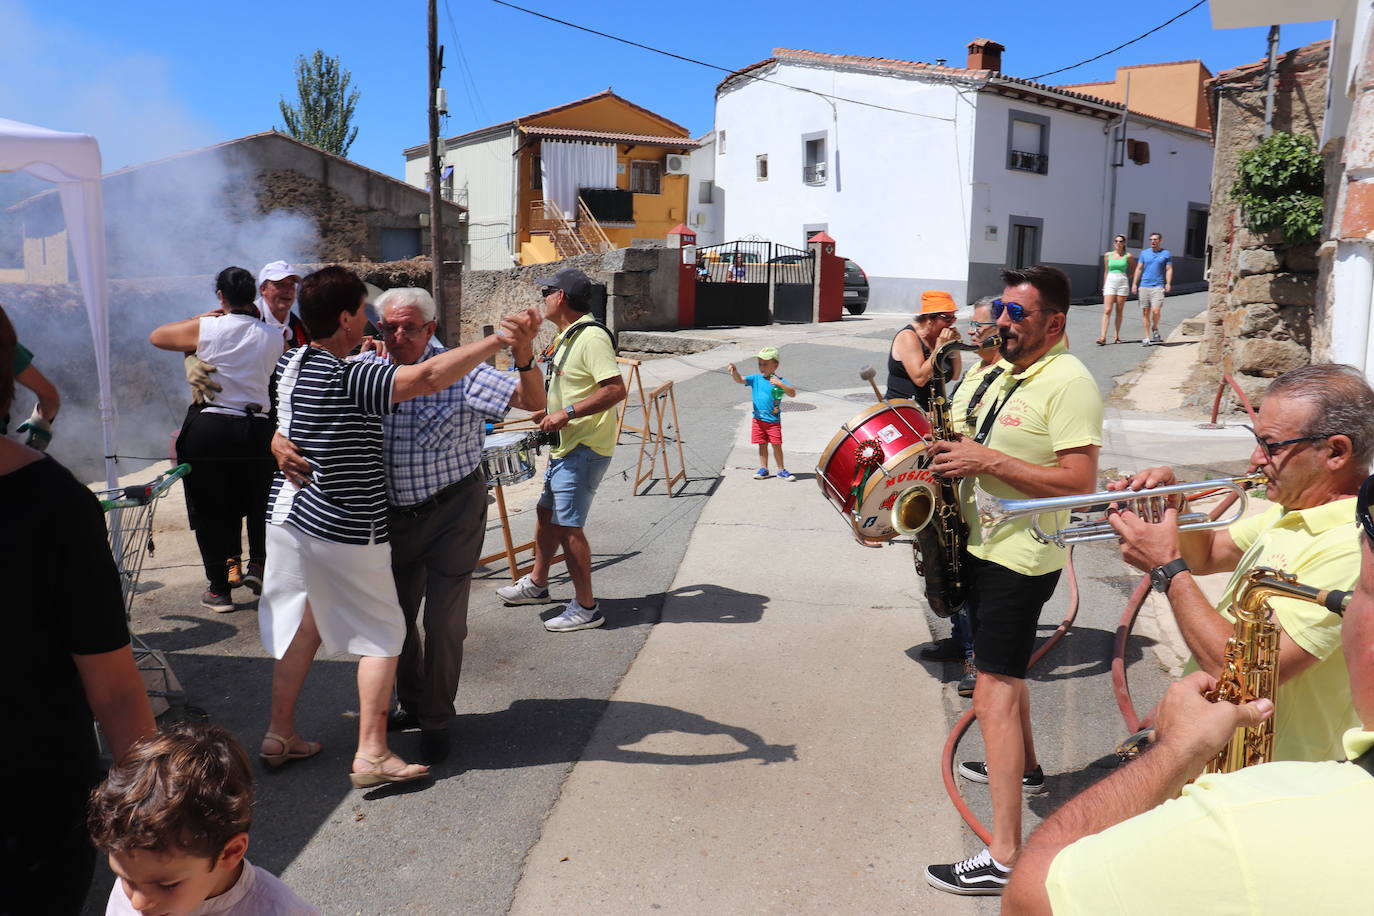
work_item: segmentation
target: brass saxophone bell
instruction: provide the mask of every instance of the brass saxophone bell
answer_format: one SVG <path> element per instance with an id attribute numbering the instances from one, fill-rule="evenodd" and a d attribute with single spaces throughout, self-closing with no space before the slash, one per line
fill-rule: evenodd
<path id="1" fill-rule="evenodd" d="M 928 485 L 919 484 L 903 491 L 897 498 L 892 507 L 892 526 L 900 535 L 913 535 L 927 526 L 935 514 L 937 500 L 934 492 Z"/>

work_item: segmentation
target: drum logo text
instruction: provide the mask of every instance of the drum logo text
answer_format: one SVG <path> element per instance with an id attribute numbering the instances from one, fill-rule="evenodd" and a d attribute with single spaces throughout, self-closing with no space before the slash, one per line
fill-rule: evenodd
<path id="1" fill-rule="evenodd" d="M 890 488 L 898 484 L 910 481 L 916 481 L 933 482 L 934 478 L 932 472 L 928 469 L 918 469 L 893 476 L 885 480 L 885 487 Z"/>

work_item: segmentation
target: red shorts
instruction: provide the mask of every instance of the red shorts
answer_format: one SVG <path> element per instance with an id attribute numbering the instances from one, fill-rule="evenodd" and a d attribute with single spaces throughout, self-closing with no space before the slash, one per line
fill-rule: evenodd
<path id="1" fill-rule="evenodd" d="M 769 443 L 781 445 L 782 441 L 781 423 L 764 421 L 754 417 L 752 421 L 752 427 L 751 444 L 765 444 Z"/>

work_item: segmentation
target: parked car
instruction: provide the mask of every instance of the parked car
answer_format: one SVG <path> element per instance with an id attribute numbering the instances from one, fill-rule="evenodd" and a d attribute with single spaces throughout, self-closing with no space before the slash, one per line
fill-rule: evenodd
<path id="1" fill-rule="evenodd" d="M 866 274 L 858 264 L 851 260 L 845 259 L 844 264 L 845 268 L 844 285 L 844 307 L 852 315 L 860 315 L 865 312 L 869 297 L 869 283 Z"/>

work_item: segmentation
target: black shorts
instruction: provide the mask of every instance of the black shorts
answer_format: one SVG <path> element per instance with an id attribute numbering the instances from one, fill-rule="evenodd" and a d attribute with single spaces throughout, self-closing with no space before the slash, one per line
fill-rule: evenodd
<path id="1" fill-rule="evenodd" d="M 1034 648 L 1039 617 L 1044 605 L 1053 595 L 1061 574 L 1060 570 L 1037 576 L 1028 576 L 966 553 L 964 558 L 967 587 L 966 603 L 974 633 L 974 663 L 978 671 L 1025 679 L 1028 663 Z"/>

